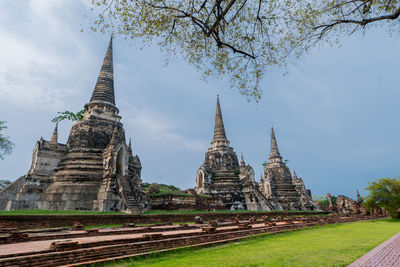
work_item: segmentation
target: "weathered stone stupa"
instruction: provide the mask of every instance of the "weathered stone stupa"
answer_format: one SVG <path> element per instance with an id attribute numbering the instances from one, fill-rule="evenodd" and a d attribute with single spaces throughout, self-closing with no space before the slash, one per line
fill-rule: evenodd
<path id="1" fill-rule="evenodd" d="M 222 199 L 224 204 L 227 208 L 234 209 L 269 210 L 273 208 L 272 207 L 258 189 L 254 179 L 254 172 L 251 166 L 245 164 L 243 157 L 239 166 L 238 157 L 231 146 L 230 148 L 230 143 L 226 136 L 222 115 L 219 99 L 217 95 L 217 100 L 215 120 L 214 133 L 213 138 L 211 142 L 211 146 L 205 154 L 205 160 L 197 172 L 196 179 L 196 185 L 195 189 L 198 194 L 203 194 L 208 195 Z"/>
<path id="2" fill-rule="evenodd" d="M 273 127 L 271 127 L 271 145 L 269 159 L 264 171 L 264 180 L 260 180 L 263 184 L 259 187 L 263 189 L 264 195 L 275 205 L 275 209 L 284 210 L 310 210 L 318 208 L 316 203 L 311 198 L 311 192 L 307 192 L 303 180 L 301 180 L 296 176 L 292 179 L 291 173 L 289 169 L 283 161 L 278 148 Z"/>
<path id="3" fill-rule="evenodd" d="M 245 206 L 245 201 L 239 176 L 240 171 L 237 156 L 232 147 L 229 147 L 230 143 L 226 136 L 219 99 L 217 95 L 217 100 L 214 133 L 213 138 L 211 142 L 211 146 L 206 153 L 204 162 L 199 169 L 196 176 L 196 187 L 195 189 L 198 194 L 202 194 L 211 195 L 215 197 L 222 198 L 224 204 L 227 208 L 231 208 L 232 205 L 241 206 Z"/>
<path id="4" fill-rule="evenodd" d="M 111 38 L 90 102 L 85 105 L 85 113 L 82 120 L 73 124 L 66 146 L 57 142 L 57 125 L 50 142 L 40 140 L 35 147 L 31 168 L 26 176 L 19 178 L 9 190 L 3 190 L 0 194 L 0 209 L 9 209 L 34 208 L 61 210 L 82 210 L 139 212 L 147 209 L 147 200 L 141 186 L 141 164 L 138 156 L 133 156 L 131 142 L 127 146 L 125 138 L 125 132 L 119 115 L 119 111 L 115 104 L 114 89 L 112 40 Z M 15 191 L 15 198 L 4 201 L 6 195 L 9 196 L 11 191 Z"/>

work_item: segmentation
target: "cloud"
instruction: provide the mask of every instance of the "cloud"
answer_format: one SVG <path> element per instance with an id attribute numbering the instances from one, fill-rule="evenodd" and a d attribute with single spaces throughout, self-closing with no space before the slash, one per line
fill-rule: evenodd
<path id="1" fill-rule="evenodd" d="M 126 121 L 125 126 L 128 130 L 131 129 L 135 134 L 135 139 L 137 138 L 149 145 L 149 147 L 153 145 L 161 149 L 180 150 L 188 150 L 200 152 L 204 152 L 207 148 L 207 144 L 202 141 L 190 138 L 178 133 L 180 131 L 177 123 L 160 113 L 150 110 L 145 110 L 131 109 L 123 115 Z"/>
<path id="2" fill-rule="evenodd" d="M 9 12 L 0 12 L 1 19 L 0 24 L 0 56 L 1 60 L 0 71 L 0 101 L 7 101 L 19 106 L 28 106 L 49 109 L 63 108 L 78 91 L 85 79 L 80 79 L 75 84 L 66 82 L 74 79 L 73 75 L 81 68 L 83 75 L 86 64 L 82 66 L 82 62 L 93 62 L 94 55 L 89 48 L 85 47 L 79 31 L 70 28 L 79 28 L 78 24 L 73 27 L 66 25 L 72 22 L 69 12 L 62 13 L 64 2 L 58 1 L 52 1 L 34 0 L 25 5 L 18 1 L 9 2 L 6 10 L 4 2 L 0 4 L 0 8 Z M 13 23 L 16 15 L 26 17 L 19 24 Z M 86 58 L 86 60 L 76 60 L 79 58 Z"/>

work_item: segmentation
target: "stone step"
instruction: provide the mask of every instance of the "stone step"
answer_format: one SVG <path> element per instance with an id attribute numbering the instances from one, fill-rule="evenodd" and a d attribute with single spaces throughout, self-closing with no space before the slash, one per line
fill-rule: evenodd
<path id="1" fill-rule="evenodd" d="M 67 160 L 63 160 L 59 162 L 58 166 L 64 166 L 69 164 L 73 164 L 92 165 L 103 165 L 103 160 L 83 160 L 81 159 L 77 160 L 73 159 L 69 159 Z"/>
<path id="2" fill-rule="evenodd" d="M 103 172 L 103 166 L 97 165 L 66 165 L 68 166 L 64 166 L 58 167 L 54 170 L 59 172 L 62 171 L 71 171 L 76 170 L 81 171 L 79 170 L 86 171 L 99 171 Z"/>
<path id="3" fill-rule="evenodd" d="M 126 176 L 120 176 L 118 180 L 119 185 L 122 186 L 124 198 L 125 198 L 128 205 L 128 209 L 132 211 L 133 212 L 141 212 L 140 206 L 138 205 L 138 201 L 135 192 L 132 187 L 130 182 L 129 181 Z"/>
<path id="4" fill-rule="evenodd" d="M 86 170 L 88 171 L 82 170 L 68 170 L 64 171 L 61 171 L 56 174 L 55 177 L 61 177 L 65 176 L 74 177 L 78 177 L 82 176 L 89 177 L 98 177 L 99 175 L 102 177 L 103 177 L 103 173 L 102 171 L 98 171 L 94 172 L 93 170 Z"/>
<path id="5" fill-rule="evenodd" d="M 102 154 L 104 151 L 104 149 L 87 148 L 70 148 L 69 151 L 69 153 L 82 154 Z"/>
<path id="6" fill-rule="evenodd" d="M 103 172 L 103 168 L 99 166 L 68 166 L 64 167 L 65 166 L 58 168 L 55 169 L 55 171 L 60 172 L 70 172 L 75 171 L 92 172 Z"/>
<path id="7" fill-rule="evenodd" d="M 73 173 L 67 172 L 65 173 L 58 173 L 53 177 L 55 180 L 56 181 L 69 181 L 73 180 L 77 182 L 80 181 L 89 181 L 102 182 L 103 178 L 103 173 L 83 172 Z"/>
<path id="8" fill-rule="evenodd" d="M 66 157 L 92 157 L 90 158 L 97 157 L 102 157 L 102 152 L 98 153 L 94 153 L 80 152 L 70 152 L 66 154 Z"/>

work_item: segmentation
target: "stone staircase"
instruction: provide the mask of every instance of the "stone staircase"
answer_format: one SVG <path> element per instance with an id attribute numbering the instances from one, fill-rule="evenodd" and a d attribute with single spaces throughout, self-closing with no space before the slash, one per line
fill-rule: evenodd
<path id="1" fill-rule="evenodd" d="M 120 191 L 122 195 L 123 201 L 127 207 L 127 210 L 131 212 L 132 213 L 139 213 L 143 212 L 139 204 L 138 199 L 134 190 L 133 189 L 131 184 L 128 179 L 128 176 L 119 175 L 117 178 L 117 183 L 120 189 Z"/>
<path id="2" fill-rule="evenodd" d="M 257 187 L 252 184 L 253 191 L 257 200 L 260 205 L 263 211 L 264 210 L 275 210 L 275 208 L 270 202 L 260 191 Z"/>

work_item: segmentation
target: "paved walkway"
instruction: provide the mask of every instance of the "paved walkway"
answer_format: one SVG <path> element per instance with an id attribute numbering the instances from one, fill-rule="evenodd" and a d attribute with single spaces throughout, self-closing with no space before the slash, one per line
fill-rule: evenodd
<path id="1" fill-rule="evenodd" d="M 400 232 L 395 235 L 386 241 L 379 245 L 363 256 L 361 257 L 347 267 L 389 267 L 387 266 L 396 267 L 400 267 Z"/>

